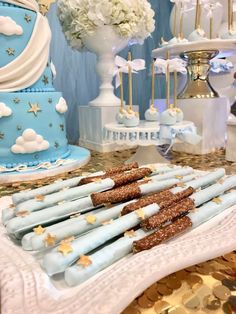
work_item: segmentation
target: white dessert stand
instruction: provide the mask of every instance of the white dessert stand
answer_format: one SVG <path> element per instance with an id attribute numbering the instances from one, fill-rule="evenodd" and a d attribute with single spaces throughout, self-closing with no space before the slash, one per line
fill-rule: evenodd
<path id="1" fill-rule="evenodd" d="M 88 150 L 81 147 L 74 146 L 70 146 L 71 154 L 68 158 L 62 160 L 58 160 L 58 161 L 48 166 L 45 163 L 45 168 L 43 165 L 37 169 L 37 166 L 31 169 L 19 171 L 7 172 L 0 173 L 0 184 L 7 184 L 17 182 L 29 181 L 41 179 L 50 177 L 58 175 L 75 170 L 85 165 L 89 162 L 91 156 Z"/>
<path id="2" fill-rule="evenodd" d="M 170 145 L 172 140 L 163 140 L 159 139 L 159 135 L 160 127 L 159 123 L 155 122 L 144 121 L 140 121 L 139 126 L 135 127 L 126 127 L 122 124 L 112 123 L 105 125 L 105 139 L 109 142 L 114 142 L 118 145 L 126 145 L 129 147 L 134 147 L 138 146 L 136 153 L 128 160 L 125 162 L 127 163 L 135 161 L 140 165 L 158 163 L 168 163 L 169 161 L 162 156 L 157 150 L 157 146 L 166 145 Z M 194 124 L 191 122 L 185 121 L 170 127 L 176 130 L 193 126 Z M 175 139 L 175 143 L 180 142 L 178 139 Z"/>

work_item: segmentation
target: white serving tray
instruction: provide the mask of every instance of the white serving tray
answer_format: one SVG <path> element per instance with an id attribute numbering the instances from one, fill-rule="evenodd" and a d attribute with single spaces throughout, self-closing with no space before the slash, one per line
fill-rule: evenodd
<path id="1" fill-rule="evenodd" d="M 61 314 L 73 313 L 80 314 L 118 314 L 128 306 L 130 302 L 152 284 L 158 280 L 176 271 L 217 257 L 230 252 L 236 249 L 236 205 L 196 229 L 148 251 L 126 257 L 100 273 L 78 287 L 70 288 L 66 286 L 61 276 L 55 277 L 52 281 L 41 268 L 39 263 L 35 256 L 24 251 L 8 238 L 4 226 L 0 224 L 0 277 L 2 314 L 42 314 L 46 313 Z M 0 198 L 0 209 L 7 208 L 11 201 L 10 197 Z"/>

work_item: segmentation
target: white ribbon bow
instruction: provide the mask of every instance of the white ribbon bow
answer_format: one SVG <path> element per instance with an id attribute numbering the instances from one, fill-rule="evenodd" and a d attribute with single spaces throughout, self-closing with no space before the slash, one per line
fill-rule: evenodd
<path id="1" fill-rule="evenodd" d="M 203 6 L 204 10 L 208 11 L 207 16 L 207 18 L 212 18 L 213 16 L 214 9 L 215 11 L 218 8 L 222 7 L 222 4 L 221 3 L 217 1 L 217 2 L 212 3 L 214 2 L 205 3 Z"/>
<path id="2" fill-rule="evenodd" d="M 169 71 L 172 72 L 176 72 L 180 73 L 185 74 L 187 73 L 186 66 L 186 62 L 181 59 L 177 58 L 172 58 L 174 59 L 163 60 L 165 59 L 156 59 L 155 63 L 154 63 L 156 70 L 155 68 L 155 73 L 158 74 L 162 74 L 160 73 L 166 74 L 168 65 L 169 65 Z"/>
<path id="3" fill-rule="evenodd" d="M 131 68 L 133 74 L 134 73 L 139 73 L 137 72 L 145 69 L 145 60 L 141 59 L 135 59 L 131 61 L 127 61 L 127 60 L 119 56 L 116 56 L 115 61 L 115 71 L 114 76 L 116 76 L 116 87 L 117 89 L 120 85 L 121 84 L 120 79 L 120 73 L 127 73 L 129 72 L 129 68 Z"/>

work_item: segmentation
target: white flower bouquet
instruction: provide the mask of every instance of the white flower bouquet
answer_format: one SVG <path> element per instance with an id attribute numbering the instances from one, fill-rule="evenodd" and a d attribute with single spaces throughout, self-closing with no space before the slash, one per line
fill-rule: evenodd
<path id="1" fill-rule="evenodd" d="M 82 50 L 85 46 L 83 40 L 86 36 L 91 35 L 96 31 L 96 29 L 105 25 L 109 25 L 113 27 L 115 31 L 119 36 L 141 42 L 153 32 L 155 28 L 154 13 L 149 2 L 146 0 L 58 0 L 58 14 L 65 36 L 71 47 L 77 50 Z"/>

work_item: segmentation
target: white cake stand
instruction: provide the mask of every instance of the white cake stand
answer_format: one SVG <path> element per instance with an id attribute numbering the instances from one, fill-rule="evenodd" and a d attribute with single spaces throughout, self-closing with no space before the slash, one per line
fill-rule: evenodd
<path id="1" fill-rule="evenodd" d="M 166 145 L 170 145 L 172 140 L 163 140 L 159 139 L 160 125 L 156 122 L 140 121 L 139 126 L 135 127 L 126 127 L 122 124 L 112 123 L 105 125 L 105 138 L 108 142 L 112 142 L 122 146 L 126 145 L 129 147 L 134 147 L 138 146 L 136 153 L 128 160 L 125 162 L 127 163 L 135 161 L 139 163 L 139 165 L 158 163 L 169 163 L 169 161 L 160 154 L 157 149 L 157 146 Z M 185 121 L 170 127 L 176 130 L 194 126 L 192 122 Z M 181 142 L 177 139 L 175 139 L 175 143 Z"/>

